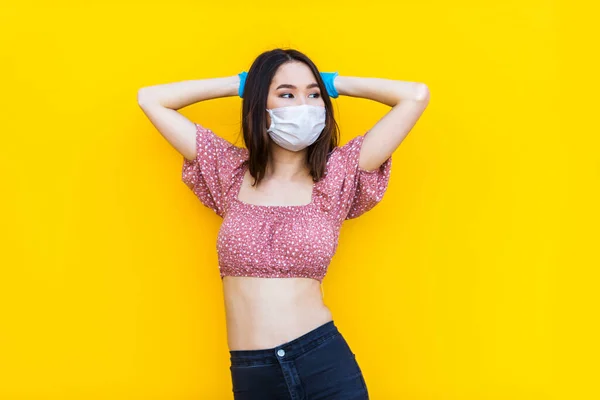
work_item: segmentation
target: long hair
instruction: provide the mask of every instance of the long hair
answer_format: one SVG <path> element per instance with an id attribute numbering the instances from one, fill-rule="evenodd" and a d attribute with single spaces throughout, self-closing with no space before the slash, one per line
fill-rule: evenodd
<path id="1" fill-rule="evenodd" d="M 310 173 L 314 182 L 320 181 L 324 174 L 328 155 L 339 143 L 339 128 L 335 120 L 331 101 L 316 65 L 305 55 L 297 50 L 277 48 L 260 54 L 254 61 L 248 72 L 244 88 L 242 108 L 242 130 L 245 144 L 249 151 L 248 169 L 255 180 L 254 185 L 258 184 L 264 177 L 269 154 L 269 143 L 271 139 L 268 133 L 266 108 L 270 84 L 279 67 L 285 63 L 295 61 L 302 62 L 310 68 L 319 86 L 326 111 L 325 126 L 318 139 L 307 148 L 307 162 L 310 167 Z"/>

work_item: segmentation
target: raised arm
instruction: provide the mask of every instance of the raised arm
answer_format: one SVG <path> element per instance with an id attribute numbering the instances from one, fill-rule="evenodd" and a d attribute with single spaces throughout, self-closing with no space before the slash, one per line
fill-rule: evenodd
<path id="1" fill-rule="evenodd" d="M 195 139 L 196 127 L 194 123 L 177 111 L 179 109 L 197 102 L 211 99 L 238 95 L 240 78 L 237 74 L 233 76 L 198 80 L 190 80 L 145 87 L 138 90 L 137 98 L 138 104 L 148 118 L 166 140 L 181 154 L 188 160 L 193 160 L 196 155 L 196 143 Z"/>
<path id="2" fill-rule="evenodd" d="M 424 83 L 375 78 L 336 76 L 334 84 L 339 94 L 349 96 L 370 99 L 393 107 L 390 111 L 381 118 L 365 136 L 360 153 L 359 164 L 360 168 L 369 171 L 376 169 L 391 156 L 417 122 L 427 106 L 429 101 L 429 89 Z"/>

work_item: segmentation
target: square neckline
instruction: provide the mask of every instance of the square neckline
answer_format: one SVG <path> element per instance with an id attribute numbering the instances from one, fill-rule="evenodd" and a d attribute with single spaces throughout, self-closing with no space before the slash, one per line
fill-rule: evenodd
<path id="1" fill-rule="evenodd" d="M 265 205 L 248 203 L 243 201 L 238 198 L 244 179 L 245 175 L 248 170 L 248 162 L 244 162 L 245 165 L 242 169 L 242 173 L 239 174 L 241 178 L 238 178 L 237 186 L 233 197 L 236 202 L 241 205 L 253 208 L 272 209 L 304 209 L 310 207 L 314 204 L 315 200 L 316 185 L 317 183 L 313 181 L 311 194 L 311 198 L 310 202 L 306 204 L 296 205 Z"/>

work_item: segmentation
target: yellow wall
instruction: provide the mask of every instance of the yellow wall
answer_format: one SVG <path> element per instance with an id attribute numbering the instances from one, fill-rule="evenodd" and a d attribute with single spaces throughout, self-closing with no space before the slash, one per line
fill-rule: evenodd
<path id="1" fill-rule="evenodd" d="M 598 354 L 593 323 L 597 317 L 598 222 L 600 169 L 598 131 L 581 123 L 581 115 L 596 112 L 597 89 L 589 90 L 591 65 L 570 58 L 595 51 L 592 11 L 547 1 L 436 1 L 300 2 L 222 2 L 176 1 L 20 2 L 4 0 L 0 7 L 2 223 L 0 297 L 0 399 L 229 399 L 231 393 L 222 292 L 215 245 L 220 218 L 200 203 L 180 180 L 182 157 L 164 140 L 139 109 L 135 98 L 139 87 L 182 80 L 231 75 L 249 67 L 256 54 L 276 46 L 292 46 L 305 52 L 326 72 L 427 82 L 432 100 L 421 120 L 395 153 L 390 187 L 382 203 L 361 218 L 345 222 L 339 248 L 324 282 L 325 302 L 358 358 L 373 399 L 591 399 Z M 238 144 L 240 98 L 227 98 L 189 106 L 180 112 Z M 335 103 L 344 142 L 370 128 L 388 108 L 366 100 L 340 97 Z M 567 76 L 578 84 L 573 92 L 564 85 Z"/>

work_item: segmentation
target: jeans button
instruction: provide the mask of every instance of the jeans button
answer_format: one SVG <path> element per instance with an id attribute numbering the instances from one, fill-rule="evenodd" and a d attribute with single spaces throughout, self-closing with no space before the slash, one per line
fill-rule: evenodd
<path id="1" fill-rule="evenodd" d="M 279 349 L 277 352 L 277 354 L 281 357 L 283 357 L 285 355 L 285 351 L 283 349 Z"/>

